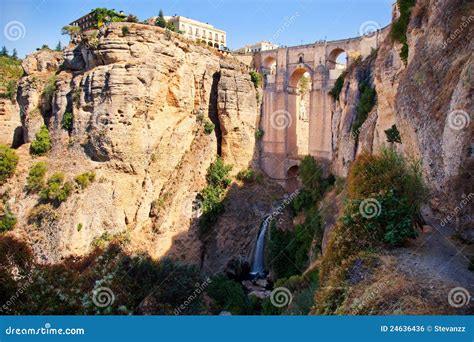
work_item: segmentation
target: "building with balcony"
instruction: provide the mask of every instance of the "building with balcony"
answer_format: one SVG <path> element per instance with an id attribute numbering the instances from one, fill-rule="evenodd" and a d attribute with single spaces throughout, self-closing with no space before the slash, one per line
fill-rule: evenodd
<path id="1" fill-rule="evenodd" d="M 244 53 L 252 53 L 265 51 L 277 49 L 279 46 L 270 42 L 266 41 L 262 41 L 249 45 L 247 45 L 241 48 L 240 48 L 235 52 Z"/>
<path id="2" fill-rule="evenodd" d="M 166 21 L 173 24 L 177 30 L 182 32 L 185 37 L 198 41 L 202 41 L 211 46 L 216 48 L 223 49 L 227 46 L 227 41 L 226 32 L 222 30 L 216 28 L 212 25 L 182 16 L 178 16 L 165 16 Z"/>
<path id="3" fill-rule="evenodd" d="M 74 21 L 69 24 L 71 26 L 76 26 L 80 27 L 81 31 L 85 31 L 93 29 L 96 29 L 106 22 L 111 21 L 115 18 L 125 19 L 126 15 L 122 11 L 118 12 L 114 10 L 100 9 L 96 9 Z"/>

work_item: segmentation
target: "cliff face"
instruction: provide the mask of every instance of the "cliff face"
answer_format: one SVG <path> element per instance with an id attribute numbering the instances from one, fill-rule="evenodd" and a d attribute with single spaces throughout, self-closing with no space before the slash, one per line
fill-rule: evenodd
<path id="1" fill-rule="evenodd" d="M 390 36 L 380 45 L 376 55 L 361 63 L 349 68 L 340 98 L 336 103 L 333 112 L 333 145 L 334 153 L 333 170 L 341 176 L 347 175 L 349 164 L 361 150 L 375 151 L 388 144 L 385 131 L 395 125 L 400 133 L 402 144 L 394 144 L 396 148 L 421 160 L 425 177 L 431 192 L 427 200 L 442 222 L 455 212 L 457 216 L 450 223 L 455 225 L 463 238 L 474 241 L 474 232 L 471 221 L 473 206 L 461 203 L 472 201 L 473 186 L 472 175 L 473 157 L 472 153 L 473 127 L 472 123 L 473 65 L 472 45 L 474 14 L 472 4 L 456 0 L 440 1 L 418 1 L 413 10 L 407 34 L 408 38 L 409 54 L 407 64 L 400 59 L 401 44 L 393 43 Z M 351 128 L 356 116 L 356 108 L 360 97 L 359 84 L 365 80 L 375 87 L 377 94 L 377 102 L 359 131 L 358 139 L 351 135 Z"/>
<path id="2" fill-rule="evenodd" d="M 259 113 L 255 90 L 246 68 L 230 57 L 225 57 L 206 47 L 200 47 L 173 34 L 167 35 L 161 28 L 131 23 L 127 34 L 122 31 L 123 24 L 115 23 L 95 36 L 86 37 L 78 44 L 70 45 L 64 54 L 65 60 L 49 50 L 28 56 L 23 65 L 26 74 L 20 82 L 18 97 L 23 113 L 22 120 L 26 143 L 30 142 L 43 122 L 47 124 L 53 144 L 52 150 L 47 157 L 32 158 L 27 154 L 28 145 L 20 146 L 21 161 L 16 174 L 7 185 L 10 189 L 10 201 L 18 219 L 17 232 L 33 243 L 37 255 L 46 261 L 56 261 L 69 254 L 83 254 L 89 251 L 92 242 L 119 234 L 130 241 L 129 246 L 135 252 L 142 251 L 157 257 L 169 254 L 172 246 L 184 241 L 186 250 L 178 254 L 173 247 L 173 254 L 190 262 L 199 262 L 201 243 L 197 237 L 195 214 L 191 205 L 200 190 L 206 186 L 206 170 L 219 152 L 226 163 L 233 165 L 233 174 L 252 165 L 256 159 L 255 132 Z M 97 179 L 90 187 L 76 192 L 56 209 L 55 219 L 38 227 L 28 223 L 27 215 L 38 202 L 37 196 L 23 192 L 29 167 L 39 159 L 48 162 L 48 175 L 60 170 L 70 179 L 83 172 L 94 171 Z M 69 131 L 63 128 L 64 113 L 72 113 L 73 123 Z M 54 85 L 50 102 L 45 101 L 44 89 L 49 82 Z M 203 132 L 206 121 L 216 124 L 216 130 L 210 134 Z"/>

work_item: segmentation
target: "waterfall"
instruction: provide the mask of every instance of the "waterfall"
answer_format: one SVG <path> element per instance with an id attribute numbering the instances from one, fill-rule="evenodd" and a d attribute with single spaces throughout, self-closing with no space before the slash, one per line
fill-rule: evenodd
<path id="1" fill-rule="evenodd" d="M 266 233 L 271 222 L 270 217 L 266 217 L 260 226 L 259 234 L 257 238 L 257 241 L 255 246 L 253 262 L 252 263 L 250 275 L 254 278 L 259 278 L 265 276 L 265 266 L 264 261 L 265 247 Z"/>

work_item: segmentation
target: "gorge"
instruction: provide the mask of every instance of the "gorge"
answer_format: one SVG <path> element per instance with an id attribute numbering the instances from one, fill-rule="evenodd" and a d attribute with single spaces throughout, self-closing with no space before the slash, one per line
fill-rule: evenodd
<path id="1" fill-rule="evenodd" d="M 191 41 L 177 33 L 146 23 L 115 22 L 88 33 L 73 35 L 64 52 L 41 49 L 24 58 L 13 97 L 0 99 L 0 139 L 3 162 L 12 156 L 13 170 L 1 175 L 0 299 L 3 304 L 30 279 L 35 279 L 22 298 L 1 312 L 64 314 L 173 314 L 197 287 L 207 290 L 179 314 L 473 314 L 472 301 L 458 308 L 446 301 L 451 289 L 460 287 L 474 294 L 474 261 L 472 121 L 473 59 L 472 53 L 474 9 L 471 1 L 400 0 L 393 10 L 393 24 L 369 35 L 252 53 L 231 54 Z M 286 288 L 293 296 L 285 308 L 272 305 L 272 289 Z M 95 293 L 105 287 L 114 293 L 114 302 L 104 308 L 93 304 Z M 340 68 L 338 56 L 345 51 L 347 64 Z"/>

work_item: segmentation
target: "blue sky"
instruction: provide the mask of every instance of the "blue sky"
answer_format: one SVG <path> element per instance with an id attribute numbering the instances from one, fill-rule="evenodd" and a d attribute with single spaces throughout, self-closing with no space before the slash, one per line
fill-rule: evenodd
<path id="1" fill-rule="evenodd" d="M 282 45 L 290 46 L 313 42 L 324 39 L 332 40 L 358 36 L 361 30 L 378 26 L 383 27 L 390 23 L 392 0 L 175 0 L 159 1 L 155 0 L 0 0 L 0 13 L 1 45 L 5 45 L 11 51 L 16 48 L 20 57 L 33 51 L 44 43 L 54 48 L 60 39 L 64 45 L 69 37 L 61 35 L 61 28 L 65 25 L 96 7 L 108 7 L 137 15 L 142 20 L 157 14 L 161 7 L 167 15 L 178 14 L 209 23 L 227 32 L 228 44 L 231 49 L 261 40 L 271 40 Z"/>

